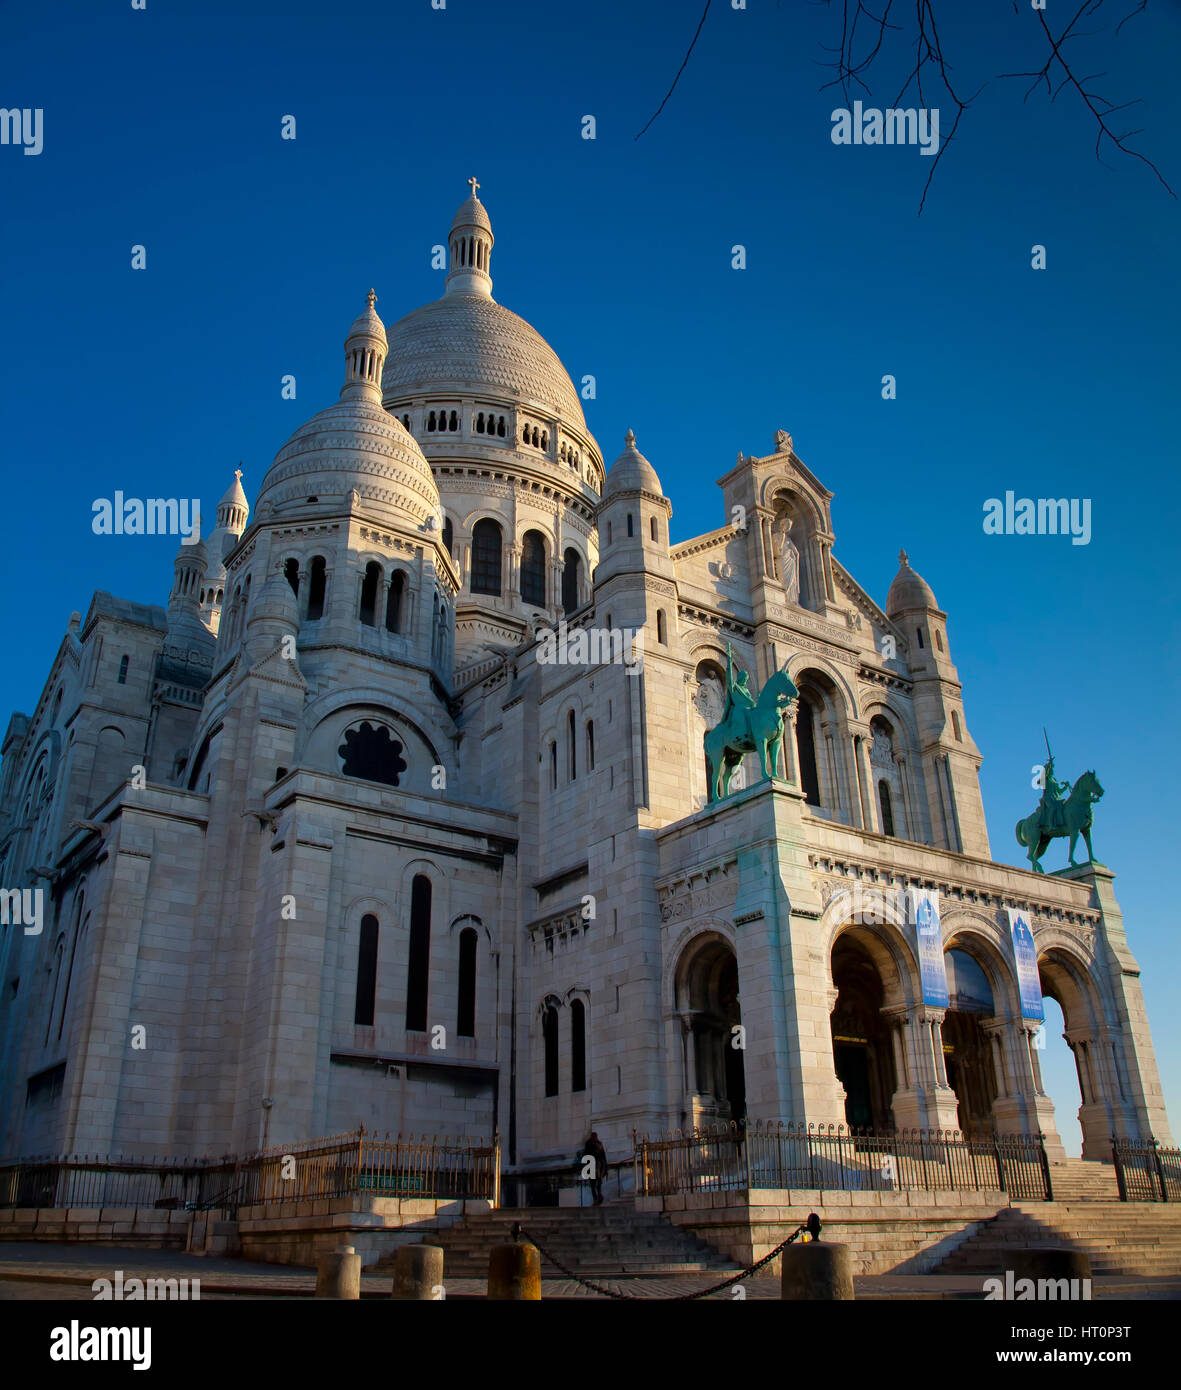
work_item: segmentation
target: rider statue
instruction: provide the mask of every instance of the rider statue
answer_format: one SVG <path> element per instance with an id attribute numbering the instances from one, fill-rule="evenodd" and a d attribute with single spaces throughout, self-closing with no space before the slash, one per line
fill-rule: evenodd
<path id="1" fill-rule="evenodd" d="M 728 642 L 727 647 L 727 693 L 725 706 L 721 722 L 729 721 L 736 707 L 749 708 L 755 707 L 756 701 L 749 689 L 749 675 L 740 669 L 735 676 L 733 663 L 732 646 Z"/>
<path id="2" fill-rule="evenodd" d="M 1065 810 L 1063 799 L 1070 792 L 1071 784 L 1067 782 L 1059 782 L 1054 776 L 1054 759 L 1050 753 L 1044 767 L 1044 787 L 1039 809 L 1039 816 L 1047 830 L 1061 832 L 1065 830 Z"/>

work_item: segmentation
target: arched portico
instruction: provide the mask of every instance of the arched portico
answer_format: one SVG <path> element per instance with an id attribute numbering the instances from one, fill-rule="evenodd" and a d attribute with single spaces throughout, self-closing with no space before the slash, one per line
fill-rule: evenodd
<path id="1" fill-rule="evenodd" d="M 743 1121 L 746 1111 L 746 1100 L 743 1038 L 739 1031 L 741 1020 L 737 959 L 733 946 L 722 934 L 708 930 L 692 938 L 681 951 L 675 974 L 675 1006 L 681 1034 L 681 1122 L 689 1127 Z"/>

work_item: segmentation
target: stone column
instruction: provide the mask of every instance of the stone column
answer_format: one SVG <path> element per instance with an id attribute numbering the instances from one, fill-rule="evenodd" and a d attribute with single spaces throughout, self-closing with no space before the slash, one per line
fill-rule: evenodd
<path id="1" fill-rule="evenodd" d="M 860 808 L 863 828 L 872 832 L 884 833 L 875 811 L 875 799 L 873 793 L 873 775 L 868 754 L 868 726 L 853 735 L 853 753 L 860 796 Z"/>
<path id="2" fill-rule="evenodd" d="M 502 563 L 503 573 L 507 582 L 502 584 L 502 592 L 506 600 L 517 604 L 520 600 L 520 567 L 521 547 L 516 544 L 505 544 L 502 553 Z"/>

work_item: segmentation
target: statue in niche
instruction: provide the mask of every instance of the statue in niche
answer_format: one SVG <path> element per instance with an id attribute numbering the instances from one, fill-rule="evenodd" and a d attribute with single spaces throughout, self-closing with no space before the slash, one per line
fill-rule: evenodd
<path id="1" fill-rule="evenodd" d="M 714 728 L 722 721 L 727 709 L 727 701 L 723 679 L 708 673 L 700 678 L 692 703 L 703 723 L 703 733 Z M 742 790 L 746 786 L 745 765 L 740 762 L 731 774 L 730 791 Z"/>
<path id="2" fill-rule="evenodd" d="M 787 598 L 790 603 L 799 605 L 800 599 L 800 551 L 791 538 L 792 520 L 789 516 L 784 516 L 777 522 L 773 533 L 779 550 L 780 570 L 780 578 Z"/>
<path id="3" fill-rule="evenodd" d="M 893 763 L 893 751 L 891 739 L 887 732 L 882 727 L 876 727 L 873 732 L 873 736 L 870 753 L 870 762 L 888 767 Z"/>

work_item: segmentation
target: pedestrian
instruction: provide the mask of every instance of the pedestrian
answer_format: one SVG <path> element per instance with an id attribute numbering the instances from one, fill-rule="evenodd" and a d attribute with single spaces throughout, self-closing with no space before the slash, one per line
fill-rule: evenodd
<path id="1" fill-rule="evenodd" d="M 603 1204 L 602 1184 L 607 1168 L 607 1154 L 596 1132 L 591 1132 L 583 1148 L 580 1156 L 583 1161 L 583 1171 L 590 1184 L 594 1206 Z M 590 1165 L 585 1161 L 590 1158 Z"/>

